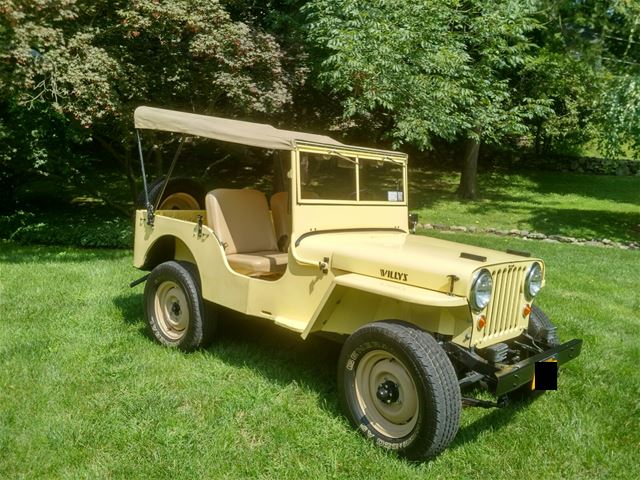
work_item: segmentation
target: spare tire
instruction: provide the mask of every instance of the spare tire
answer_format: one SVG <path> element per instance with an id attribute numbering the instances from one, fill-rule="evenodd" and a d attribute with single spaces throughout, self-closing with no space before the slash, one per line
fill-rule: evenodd
<path id="1" fill-rule="evenodd" d="M 161 177 L 148 185 L 149 195 L 149 200 L 154 206 L 158 205 L 157 210 L 201 210 L 205 208 L 205 196 L 206 192 L 203 186 L 194 179 L 183 177 L 170 178 L 166 187 L 162 193 L 165 177 Z M 142 191 L 138 198 L 138 208 L 145 208 L 145 195 Z M 160 194 L 162 194 L 162 198 L 158 201 Z"/>

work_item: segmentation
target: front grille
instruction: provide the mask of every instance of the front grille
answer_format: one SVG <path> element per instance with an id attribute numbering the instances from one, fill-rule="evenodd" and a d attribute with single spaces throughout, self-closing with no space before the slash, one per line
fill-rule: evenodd
<path id="1" fill-rule="evenodd" d="M 497 337 L 511 330 L 517 329 L 520 319 L 521 297 L 522 287 L 527 265 L 508 265 L 508 266 L 497 268 L 492 271 L 493 283 L 493 290 L 491 300 L 487 309 L 486 319 L 487 323 L 483 331 L 481 340 L 487 340 L 493 337 Z"/>

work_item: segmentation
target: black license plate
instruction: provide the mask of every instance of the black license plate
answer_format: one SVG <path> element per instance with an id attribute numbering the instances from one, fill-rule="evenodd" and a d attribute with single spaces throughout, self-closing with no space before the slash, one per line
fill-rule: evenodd
<path id="1" fill-rule="evenodd" d="M 535 363 L 535 371 L 531 386 L 531 390 L 540 390 L 544 391 L 549 390 L 557 390 L 558 362 L 554 357 Z"/>

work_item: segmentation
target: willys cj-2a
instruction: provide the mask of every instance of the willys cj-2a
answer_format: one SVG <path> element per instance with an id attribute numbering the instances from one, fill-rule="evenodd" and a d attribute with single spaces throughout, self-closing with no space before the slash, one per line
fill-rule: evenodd
<path id="1" fill-rule="evenodd" d="M 457 433 L 462 405 L 495 406 L 510 394 L 534 394 L 535 371 L 557 374 L 557 366 L 579 356 L 582 341 L 577 339 L 561 344 L 549 318 L 533 303 L 544 283 L 544 262 L 523 252 L 490 250 L 412 234 L 407 203 L 407 156 L 401 153 L 346 145 L 325 136 L 277 129 L 273 126 L 140 106 L 134 113 L 145 189 L 144 207 L 136 211 L 134 267 L 151 272 L 131 285 L 145 281 L 144 312 L 150 333 L 162 344 L 188 351 L 207 346 L 215 336 L 217 306 L 268 320 L 305 338 L 313 334 L 326 334 L 343 342 L 338 364 L 338 398 L 353 426 L 382 446 L 415 461 L 432 457 L 444 450 Z M 171 178 L 184 137 L 199 137 L 269 150 L 281 175 L 281 189 L 269 197 L 252 188 L 221 188 L 210 191 L 182 178 Z M 148 129 L 182 135 L 167 177 L 149 185 L 146 181 L 140 133 Z M 497 396 L 498 403 L 463 397 L 461 391 L 477 383 Z"/>

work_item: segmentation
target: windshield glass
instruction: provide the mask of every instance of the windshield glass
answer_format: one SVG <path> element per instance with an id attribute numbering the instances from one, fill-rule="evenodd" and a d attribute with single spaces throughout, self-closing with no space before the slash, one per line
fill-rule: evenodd
<path id="1" fill-rule="evenodd" d="M 301 198 L 311 200 L 355 201 L 368 202 L 404 202 L 404 180 L 403 163 L 389 159 L 381 160 L 376 160 L 336 155 L 301 152 L 300 157 L 300 176 Z"/>

